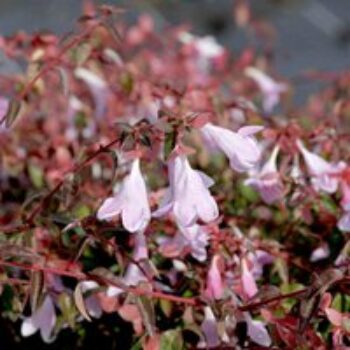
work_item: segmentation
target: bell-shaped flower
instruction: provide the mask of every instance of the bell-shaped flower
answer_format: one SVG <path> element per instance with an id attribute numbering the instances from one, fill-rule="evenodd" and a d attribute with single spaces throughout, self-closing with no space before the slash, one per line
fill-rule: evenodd
<path id="1" fill-rule="evenodd" d="M 310 261 L 313 262 L 317 262 L 321 260 L 325 259 L 329 257 L 330 253 L 329 245 L 326 243 L 319 246 L 311 252 Z"/>
<path id="2" fill-rule="evenodd" d="M 125 178 L 119 191 L 114 197 L 107 198 L 97 212 L 97 218 L 100 220 L 111 220 L 121 213 L 123 226 L 129 231 L 132 232 L 140 231 L 146 228 L 150 220 L 151 216 L 146 187 L 145 183 L 140 170 L 140 163 L 139 159 L 135 159 L 132 164 L 130 174 Z"/>
<path id="3" fill-rule="evenodd" d="M 297 142 L 297 146 L 302 154 L 308 171 L 311 178 L 311 182 L 313 186 L 316 191 L 323 191 L 329 193 L 333 193 L 337 190 L 338 184 L 338 178 L 334 175 L 339 171 L 337 166 L 326 161 L 318 155 L 307 150 L 303 144 L 299 139 Z"/>
<path id="4" fill-rule="evenodd" d="M 258 291 L 258 289 L 253 275 L 251 270 L 249 268 L 247 262 L 245 258 L 243 258 L 241 262 L 241 283 L 244 293 L 248 298 L 253 298 L 251 297 L 255 296 Z"/>
<path id="5" fill-rule="evenodd" d="M 220 265 L 220 259 L 221 259 L 219 255 L 214 255 L 213 257 L 207 277 L 206 289 L 205 292 L 206 296 L 212 299 L 221 299 L 224 293 L 224 283 L 222 278 L 219 263 Z"/>
<path id="6" fill-rule="evenodd" d="M 52 333 L 56 323 L 56 314 L 54 304 L 50 296 L 47 295 L 44 300 L 40 307 L 29 317 L 25 318 L 21 326 L 21 336 L 26 337 L 31 336 L 39 330 L 42 338 L 44 342 L 49 343 L 54 340 Z"/>
<path id="7" fill-rule="evenodd" d="M 342 197 L 341 204 L 343 209 L 350 212 L 350 184 L 346 181 L 342 181 L 341 184 Z"/>
<path id="8" fill-rule="evenodd" d="M 279 200 L 283 197 L 283 185 L 279 174 L 277 168 L 276 162 L 279 149 L 277 145 L 273 150 L 271 155 L 267 162 L 263 165 L 260 171 L 254 171 L 251 177 L 245 181 L 245 184 L 253 187 L 257 191 L 258 191 L 262 198 L 265 203 L 271 204 Z"/>
<path id="9" fill-rule="evenodd" d="M 207 257 L 206 247 L 208 244 L 209 237 L 208 233 L 203 226 L 195 224 L 187 227 L 180 227 L 180 229 L 177 233 L 173 238 L 160 240 L 160 251 L 164 256 L 169 257 L 176 257 L 180 255 L 186 249 L 192 256 L 192 257 L 201 262 L 205 261 Z"/>
<path id="10" fill-rule="evenodd" d="M 280 101 L 281 94 L 287 91 L 287 85 L 283 83 L 279 83 L 274 80 L 266 74 L 258 69 L 254 67 L 248 67 L 245 72 L 246 75 L 255 81 L 259 88 L 262 94 L 263 98 L 263 109 L 266 113 L 270 113 L 274 108 Z"/>
<path id="11" fill-rule="evenodd" d="M 257 320 L 253 320 L 251 316 L 247 313 L 244 313 L 245 318 L 247 325 L 247 334 L 252 341 L 257 344 L 264 347 L 270 347 L 270 346 L 272 342 L 268 332 L 263 322 Z"/>
<path id="12" fill-rule="evenodd" d="M 87 69 L 80 67 L 75 70 L 75 76 L 83 81 L 88 87 L 93 99 L 95 106 L 95 113 L 97 118 L 101 118 L 105 114 L 107 107 L 107 99 L 109 91 L 107 84 L 104 80 L 94 73 Z"/>
<path id="13" fill-rule="evenodd" d="M 260 126 L 248 126 L 240 128 L 236 133 L 230 130 L 207 123 L 201 129 L 204 139 L 208 141 L 209 144 L 214 145 L 224 153 L 229 159 L 231 168 L 239 172 L 247 171 L 257 165 L 261 156 L 261 151 L 257 142 L 253 135 L 262 130 L 264 128 Z"/>
<path id="14" fill-rule="evenodd" d="M 89 315 L 95 318 L 97 318 L 101 317 L 102 313 L 102 309 L 99 302 L 98 298 L 93 294 L 92 294 L 88 296 L 84 300 L 86 308 Z M 95 281 L 90 280 L 81 282 L 81 291 L 84 293 L 91 292 L 99 288 L 99 286 Z"/>
<path id="15" fill-rule="evenodd" d="M 339 220 L 337 224 L 337 225 L 339 229 L 340 230 L 344 232 L 350 232 L 350 210 L 349 212 L 345 212 Z"/>
<path id="16" fill-rule="evenodd" d="M 177 155 L 170 160 L 168 165 L 169 173 L 169 179 L 170 187 L 166 193 L 159 209 L 153 213 L 156 218 L 172 212 L 176 220 L 179 225 L 185 227 L 193 225 L 199 218 L 206 223 L 208 223 L 214 220 L 218 217 L 218 208 L 214 199 L 211 195 L 208 189 L 213 183 L 212 179 L 203 173 L 192 169 L 186 155 Z"/>
<path id="17" fill-rule="evenodd" d="M 212 310 L 209 306 L 205 306 L 204 309 L 204 319 L 201 325 L 201 329 L 204 335 L 204 339 L 198 344 L 198 348 L 205 348 L 209 349 L 218 347 L 220 345 L 220 341 L 219 334 L 217 326 L 218 324 L 215 316 Z"/>

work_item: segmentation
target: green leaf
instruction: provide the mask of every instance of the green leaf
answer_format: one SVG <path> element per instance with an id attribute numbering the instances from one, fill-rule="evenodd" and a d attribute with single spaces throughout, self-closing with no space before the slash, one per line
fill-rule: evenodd
<path id="1" fill-rule="evenodd" d="M 125 93 L 130 94 L 132 91 L 134 86 L 134 82 L 133 78 L 131 74 L 127 72 L 125 72 L 121 74 L 120 81 L 121 86 Z"/>
<path id="2" fill-rule="evenodd" d="M 247 186 L 242 182 L 240 182 L 238 187 L 241 195 L 250 202 L 255 202 L 259 199 L 259 195 L 257 193 L 251 186 Z"/>
<path id="3" fill-rule="evenodd" d="M 169 330 L 161 334 L 161 344 L 160 349 L 165 350 L 180 350 L 184 349 L 184 345 L 183 338 L 180 330 Z"/>
<path id="4" fill-rule="evenodd" d="M 164 151 L 164 155 L 165 159 L 167 159 L 175 147 L 176 145 L 176 133 L 172 131 L 165 134 Z"/>
<path id="5" fill-rule="evenodd" d="M 43 187 L 44 183 L 44 176 L 43 171 L 41 167 L 32 163 L 31 162 L 28 166 L 28 171 L 30 179 L 33 184 L 37 189 L 41 189 Z"/>
<path id="6" fill-rule="evenodd" d="M 169 318 L 172 312 L 173 306 L 173 304 L 168 300 L 162 299 L 161 298 L 159 302 L 160 306 L 160 307 L 165 316 L 167 316 Z"/>
<path id="7" fill-rule="evenodd" d="M 59 295 L 58 300 L 58 304 L 63 316 L 64 320 L 73 328 L 75 327 L 75 319 L 77 315 L 77 310 L 71 296 L 64 292 Z"/>

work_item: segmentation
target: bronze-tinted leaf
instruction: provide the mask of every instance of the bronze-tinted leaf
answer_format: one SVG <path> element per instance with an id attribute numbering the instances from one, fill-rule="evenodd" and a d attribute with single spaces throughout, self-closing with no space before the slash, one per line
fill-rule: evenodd
<path id="1" fill-rule="evenodd" d="M 30 302 L 31 310 L 32 314 L 36 312 L 42 301 L 44 281 L 44 276 L 42 271 L 32 271 L 31 273 L 30 294 Z"/>
<path id="2" fill-rule="evenodd" d="M 82 290 L 81 286 L 81 282 L 79 282 L 76 286 L 76 287 L 74 291 L 74 298 L 75 304 L 77 308 L 80 313 L 87 321 L 91 322 L 91 319 L 86 308 L 86 307 Z"/>
<path id="3" fill-rule="evenodd" d="M 137 298 L 137 305 L 141 314 L 143 321 L 143 323 L 148 333 L 151 337 L 154 336 L 155 332 L 155 315 L 154 304 L 151 298 L 150 298 L 146 296 L 142 296 Z"/>

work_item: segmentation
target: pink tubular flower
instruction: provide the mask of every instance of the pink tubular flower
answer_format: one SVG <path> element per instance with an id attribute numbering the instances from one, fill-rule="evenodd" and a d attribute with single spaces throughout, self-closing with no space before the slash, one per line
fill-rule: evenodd
<path id="1" fill-rule="evenodd" d="M 307 167 L 309 173 L 312 178 L 311 181 L 313 186 L 315 190 L 320 191 L 320 190 L 329 193 L 333 193 L 337 190 L 338 184 L 338 179 L 334 176 L 339 170 L 337 166 L 330 163 L 325 160 L 319 156 L 307 150 L 301 141 L 297 139 L 297 145 L 299 149 L 302 154 Z"/>
<path id="2" fill-rule="evenodd" d="M 253 67 L 248 67 L 246 70 L 246 75 L 255 81 L 262 93 L 263 97 L 263 108 L 265 112 L 270 113 L 279 102 L 280 100 L 280 95 L 286 91 L 287 91 L 287 84 L 279 83 L 275 81 L 265 73 Z"/>
<path id="3" fill-rule="evenodd" d="M 340 230 L 344 232 L 350 232 L 350 210 L 349 212 L 345 212 L 339 220 L 337 224 L 337 225 L 339 229 Z"/>
<path id="4" fill-rule="evenodd" d="M 48 343 L 53 342 L 54 338 L 52 334 L 56 321 L 56 316 L 54 304 L 50 296 L 47 295 L 44 300 L 42 304 L 36 311 L 36 312 L 29 317 L 25 318 L 21 326 L 21 336 L 26 337 L 31 336 L 39 330 L 42 338 L 44 342 Z"/>
<path id="5" fill-rule="evenodd" d="M 260 171 L 255 174 L 250 178 L 245 181 L 245 185 L 246 184 L 251 186 L 259 192 L 262 198 L 265 203 L 270 204 L 279 200 L 283 197 L 283 185 L 281 181 L 280 176 L 277 170 L 276 161 L 279 149 L 278 146 L 276 146 L 267 162 L 263 166 Z"/>
<path id="6" fill-rule="evenodd" d="M 121 213 L 123 226 L 130 232 L 136 232 L 145 229 L 149 222 L 151 217 L 150 209 L 148 201 L 146 186 L 140 170 L 140 163 L 139 159 L 135 159 L 132 164 L 131 171 L 129 175 L 124 180 L 120 190 L 115 196 L 106 199 L 97 212 L 97 216 L 99 220 L 110 220 Z"/>
<path id="7" fill-rule="evenodd" d="M 214 145 L 227 155 L 229 159 L 231 168 L 239 172 L 244 172 L 256 166 L 261 157 L 261 151 L 253 135 L 264 128 L 260 126 L 249 126 L 241 128 L 236 132 L 220 127 L 219 127 L 207 122 L 201 130 L 204 137 L 211 145 Z"/>
<path id="8" fill-rule="evenodd" d="M 199 349 L 200 348 L 207 348 L 209 349 L 218 347 L 220 343 L 219 333 L 217 328 L 217 324 L 218 324 L 214 314 L 212 310 L 209 306 L 205 306 L 204 311 L 204 319 L 202 325 L 201 323 L 201 328 L 205 338 L 205 340 L 198 344 Z"/>
<path id="9" fill-rule="evenodd" d="M 247 333 L 251 340 L 255 343 L 264 347 L 269 347 L 271 344 L 271 339 L 269 335 L 263 322 L 257 320 L 253 320 L 251 316 L 247 313 L 244 314 L 247 325 Z"/>
<path id="10" fill-rule="evenodd" d="M 220 255 L 214 255 L 212 259 L 211 265 L 207 276 L 207 284 L 205 292 L 206 296 L 212 299 L 221 299 L 223 295 L 224 291 L 224 282 L 223 282 L 219 266 L 220 259 Z"/>
<path id="11" fill-rule="evenodd" d="M 329 257 L 330 253 L 329 245 L 326 243 L 321 245 L 312 251 L 310 258 L 311 263 L 312 262 L 316 262 Z"/>
<path id="12" fill-rule="evenodd" d="M 99 302 L 97 298 L 94 294 L 92 294 L 85 298 L 85 304 L 89 315 L 95 318 L 99 318 L 102 314 L 102 310 Z M 99 286 L 96 282 L 91 280 L 86 280 L 88 281 L 83 281 L 81 284 L 81 289 L 83 293 L 84 293 L 95 290 L 99 288 Z"/>
<path id="13" fill-rule="evenodd" d="M 156 217 L 162 216 L 172 211 L 179 225 L 185 227 L 193 225 L 199 219 L 207 223 L 215 220 L 218 216 L 218 208 L 214 199 L 211 195 L 208 189 L 213 183 L 212 179 L 203 173 L 192 169 L 185 155 L 180 155 L 173 158 L 169 161 L 169 178 L 170 188 L 167 192 L 163 201 L 164 203 L 160 207 L 153 215 Z"/>
<path id="14" fill-rule="evenodd" d="M 255 280 L 251 271 L 249 270 L 246 259 L 243 258 L 241 262 L 241 282 L 243 290 L 245 294 L 248 298 L 252 298 L 258 291 L 258 289 Z"/>
<path id="15" fill-rule="evenodd" d="M 350 184 L 344 181 L 341 182 L 342 197 L 341 204 L 344 210 L 346 211 L 350 211 Z"/>

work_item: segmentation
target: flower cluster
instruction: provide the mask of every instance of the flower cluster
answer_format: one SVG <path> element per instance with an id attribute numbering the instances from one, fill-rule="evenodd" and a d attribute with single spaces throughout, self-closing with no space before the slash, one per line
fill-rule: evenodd
<path id="1" fill-rule="evenodd" d="M 147 349 L 218 348 L 345 348 L 349 343 L 348 310 L 350 199 L 349 131 L 345 123 L 349 115 L 350 75 L 345 73 L 323 92 L 314 95 L 308 104 L 291 111 L 283 106 L 283 95 L 290 93 L 290 84 L 274 78 L 267 56 L 247 49 L 233 57 L 212 37 L 197 37 L 182 27 L 164 30 L 160 37 L 150 16 L 142 15 L 132 27 L 113 19 L 120 14 L 116 8 L 105 6 L 96 9 L 88 6 L 80 22 L 81 31 L 69 37 L 63 46 L 57 36 L 46 34 L 20 34 L 0 40 L 0 47 L 10 59 L 26 62 L 27 72 L 1 80 L 0 115 L 0 214 L 1 318 L 21 321 L 13 325 L 29 343 L 38 330 L 44 342 L 60 342 L 68 334 L 74 334 L 79 344 L 89 344 L 86 320 L 96 325 L 97 338 L 113 345 L 117 328 L 123 333 L 126 348 L 137 346 Z"/>

